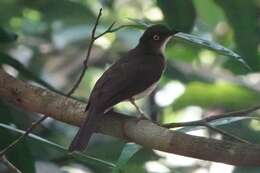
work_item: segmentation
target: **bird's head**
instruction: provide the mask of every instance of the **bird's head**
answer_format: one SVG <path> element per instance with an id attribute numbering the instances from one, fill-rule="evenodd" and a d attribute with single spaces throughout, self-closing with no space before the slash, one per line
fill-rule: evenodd
<path id="1" fill-rule="evenodd" d="M 139 44 L 145 46 L 146 48 L 150 48 L 155 50 L 156 51 L 163 51 L 164 48 L 167 42 L 171 36 L 179 32 L 178 31 L 172 30 L 171 30 L 165 26 L 160 24 L 156 24 L 158 25 L 154 25 L 147 28 L 143 34 L 140 39 Z"/>

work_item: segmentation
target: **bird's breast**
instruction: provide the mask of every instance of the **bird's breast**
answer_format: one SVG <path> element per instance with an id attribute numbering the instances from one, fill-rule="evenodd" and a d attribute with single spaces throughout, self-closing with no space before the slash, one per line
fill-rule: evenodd
<path id="1" fill-rule="evenodd" d="M 154 91 L 157 86 L 159 82 L 160 81 L 158 81 L 154 83 L 149 87 L 145 90 L 140 93 L 139 93 L 132 97 L 135 99 L 139 99 L 151 94 L 152 92 L 153 91 Z"/>

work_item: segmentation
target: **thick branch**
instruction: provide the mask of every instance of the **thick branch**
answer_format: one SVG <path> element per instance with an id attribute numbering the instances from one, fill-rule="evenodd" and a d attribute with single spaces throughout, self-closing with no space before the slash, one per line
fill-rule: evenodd
<path id="1" fill-rule="evenodd" d="M 99 128 L 99 132 L 135 142 L 146 147 L 181 155 L 206 160 L 242 166 L 247 166 L 260 165 L 260 146 L 251 144 L 243 144 L 220 140 L 210 139 L 189 135 L 175 131 L 171 131 L 165 128 L 159 126 L 147 120 L 137 120 L 115 112 L 111 112 L 102 119 Z M 2 70 L 0 70 L 0 98 L 4 100 L 12 102 L 18 106 L 22 107 L 28 111 L 41 113 L 49 116 L 57 120 L 78 126 L 84 120 L 84 115 L 83 111 L 86 104 L 77 101 L 29 84 L 14 78 L 9 75 Z"/>

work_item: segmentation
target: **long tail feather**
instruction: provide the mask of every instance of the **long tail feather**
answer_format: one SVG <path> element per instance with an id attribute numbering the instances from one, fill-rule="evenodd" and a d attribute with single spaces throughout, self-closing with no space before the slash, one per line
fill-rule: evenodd
<path id="1" fill-rule="evenodd" d="M 96 124 L 99 116 L 96 110 L 90 107 L 88 115 L 84 122 L 81 126 L 73 140 L 71 144 L 70 145 L 69 150 L 70 152 L 77 151 L 82 151 L 86 148 L 89 141 L 96 128 Z"/>

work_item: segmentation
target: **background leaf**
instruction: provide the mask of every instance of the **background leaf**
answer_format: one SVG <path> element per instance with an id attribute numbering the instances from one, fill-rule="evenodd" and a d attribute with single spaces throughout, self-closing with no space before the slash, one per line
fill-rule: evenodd
<path id="1" fill-rule="evenodd" d="M 28 79 L 31 80 L 35 81 L 35 82 L 40 84 L 44 86 L 53 91 L 63 95 L 63 93 L 62 93 L 49 84 L 33 73 L 27 70 L 25 66 L 15 59 L 6 54 L 0 52 L 0 64 L 6 64 L 11 66 L 21 73 L 24 76 Z"/>
<path id="2" fill-rule="evenodd" d="M 87 156 L 83 154 L 76 152 L 77 153 L 73 153 L 73 157 L 74 157 L 79 160 L 82 160 L 89 163 L 89 164 L 104 165 L 110 167 L 114 167 L 114 164 L 109 162 L 105 161 L 89 156 Z M 42 138 L 36 135 L 32 134 L 31 134 L 28 136 L 36 141 L 37 141 L 42 145 L 46 145 L 54 148 L 64 153 L 64 154 L 68 154 L 68 152 L 67 148 L 64 147 L 55 143 Z M 0 128 L 5 129 L 9 131 L 14 132 L 18 134 L 24 134 L 25 132 L 25 131 L 17 129 L 11 126 L 0 123 Z"/>
<path id="3" fill-rule="evenodd" d="M 192 29 L 194 25 L 196 16 L 196 13 L 192 0 L 184 0 L 186 1 L 180 0 L 157 0 L 157 3 L 158 5 L 161 9 L 164 15 L 166 23 L 167 23 L 170 27 L 183 32 L 190 32 Z"/>
<path id="4" fill-rule="evenodd" d="M 239 0 L 233 1 L 219 0 L 215 0 L 216 4 L 217 4 L 223 9 L 228 20 L 232 27 L 233 27 L 235 36 L 236 44 L 238 51 L 245 59 L 251 67 L 255 70 L 259 70 L 260 68 L 260 55 L 258 51 L 257 53 L 257 47 L 260 42 L 260 37 L 259 35 L 260 25 L 256 23 L 260 22 L 259 21 L 259 15 L 260 7 L 256 5 L 257 1 L 249 0 L 250 1 Z"/>
<path id="5" fill-rule="evenodd" d="M 9 43 L 15 41 L 17 38 L 18 37 L 17 34 L 14 33 L 9 31 L 10 30 L 5 29 L 1 27 L 0 28 L 0 44 L 5 43 Z"/>
<path id="6" fill-rule="evenodd" d="M 116 166 L 113 170 L 112 173 L 120 173 L 124 168 L 127 164 L 128 161 L 142 148 L 141 146 L 133 143 L 127 143 L 123 149 L 118 160 L 116 164 Z"/>
<path id="7" fill-rule="evenodd" d="M 13 164 L 20 170 L 23 172 L 34 173 L 35 173 L 35 160 L 29 147 L 27 141 L 21 141 L 21 143 L 11 150 L 6 154 L 7 159 Z M 0 130 L 0 138 L 1 136 L 0 145 L 0 149 L 2 149 L 7 146 L 14 140 L 16 139 L 16 135 L 15 135 L 9 131 L 1 129 Z M 14 118 L 12 116 L 12 110 L 10 106 L 8 106 L 0 101 L 1 122 L 10 123 L 12 122 Z M 26 158 L 26 163 L 25 161 Z"/>
<path id="8" fill-rule="evenodd" d="M 224 47 L 217 43 L 203 39 L 200 37 L 195 36 L 190 34 L 182 33 L 177 33 L 174 37 L 180 40 L 185 41 L 190 44 L 194 44 L 198 46 L 207 48 L 217 52 L 223 55 L 225 55 L 233 58 L 237 61 L 238 61 L 246 68 L 250 71 L 252 71 L 251 67 L 245 62 L 241 56 L 231 50 Z"/>

